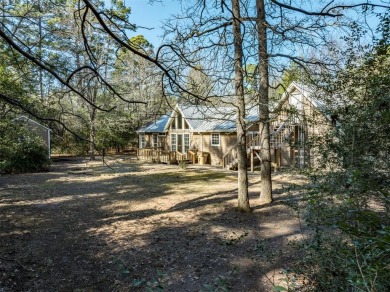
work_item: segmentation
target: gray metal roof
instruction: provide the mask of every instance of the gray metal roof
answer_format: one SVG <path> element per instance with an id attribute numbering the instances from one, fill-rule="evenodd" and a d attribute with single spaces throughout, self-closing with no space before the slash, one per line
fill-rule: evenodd
<path id="1" fill-rule="evenodd" d="M 136 131 L 139 133 L 164 133 L 165 131 L 165 127 L 170 118 L 170 114 L 169 114 L 161 116 L 159 119 L 158 119 L 154 121 L 150 122 Z"/>
<path id="2" fill-rule="evenodd" d="M 183 105 L 178 105 L 177 107 L 184 117 L 193 131 L 202 132 L 236 132 L 236 107 L 219 107 L 205 106 Z M 257 106 L 247 110 L 246 116 L 247 114 L 247 122 L 252 122 L 257 121 L 259 117 L 258 112 L 258 108 Z"/>
<path id="3" fill-rule="evenodd" d="M 45 130 L 52 131 L 51 129 L 41 124 L 34 120 L 32 120 L 32 119 L 22 115 L 23 116 L 20 116 L 14 119 L 17 120 L 24 120 L 25 122 L 34 124 L 43 128 L 45 128 Z"/>
<path id="4" fill-rule="evenodd" d="M 219 107 L 192 105 L 177 105 L 176 107 L 182 114 L 192 131 L 201 132 L 236 132 L 236 108 L 228 106 L 224 107 Z M 174 113 L 170 114 L 164 115 L 158 119 L 152 122 L 150 122 L 136 131 L 139 133 L 163 133 L 167 131 L 170 123 L 170 119 L 174 116 Z M 258 110 L 258 105 L 247 110 L 246 116 L 247 114 L 246 122 L 250 123 L 258 121 L 259 117 Z"/>

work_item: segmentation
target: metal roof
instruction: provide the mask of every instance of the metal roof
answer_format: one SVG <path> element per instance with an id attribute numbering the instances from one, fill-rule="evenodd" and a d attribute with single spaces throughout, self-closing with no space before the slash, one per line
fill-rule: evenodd
<path id="1" fill-rule="evenodd" d="M 170 114 L 169 114 L 161 116 L 159 119 L 158 119 L 154 121 L 150 122 L 136 131 L 139 133 L 164 133 L 165 131 L 165 127 L 170 117 Z"/>
<path id="2" fill-rule="evenodd" d="M 45 126 L 30 118 L 22 115 L 23 116 L 20 116 L 14 119 L 15 120 L 23 120 L 28 123 L 32 123 L 43 128 L 48 131 L 52 131 L 51 129 Z"/>
<path id="3" fill-rule="evenodd" d="M 183 117 L 184 117 L 192 131 L 201 132 L 236 132 L 236 108 L 231 106 L 220 107 L 193 105 L 176 105 L 176 110 L 180 111 Z M 175 116 L 175 111 L 170 114 L 164 115 L 154 121 L 149 123 L 137 130 L 138 133 L 163 133 L 167 131 L 171 121 L 172 121 Z M 259 120 L 258 105 L 247 110 L 247 118 L 246 119 L 247 123 L 252 123 Z"/>
<path id="4" fill-rule="evenodd" d="M 177 105 L 176 109 L 179 110 L 189 125 L 191 130 L 199 132 L 236 132 L 236 108 L 231 106 L 222 106 L 222 107 L 186 105 Z M 247 122 L 253 122 L 259 120 L 258 110 L 257 106 L 247 110 L 246 116 L 247 114 Z M 176 114 L 172 113 L 171 118 Z M 167 126 L 170 124 L 168 122 Z"/>

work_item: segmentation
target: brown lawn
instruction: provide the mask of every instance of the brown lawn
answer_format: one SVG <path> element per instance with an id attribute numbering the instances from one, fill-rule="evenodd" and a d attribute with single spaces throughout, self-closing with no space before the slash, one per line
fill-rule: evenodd
<path id="1" fill-rule="evenodd" d="M 166 291 L 206 291 L 226 288 L 235 291 L 272 291 L 272 285 L 284 285 L 282 269 L 286 268 L 295 258 L 294 252 L 288 245 L 290 240 L 299 239 L 301 235 L 300 224 L 290 204 L 298 198 L 297 192 L 306 181 L 300 176 L 283 173 L 275 174 L 273 180 L 275 203 L 262 207 L 258 203 L 259 177 L 258 173 L 250 175 L 251 204 L 255 211 L 250 214 L 237 213 L 236 208 L 236 173 L 213 168 L 190 166 L 184 170 L 175 165 L 168 165 L 143 163 L 129 157 L 111 157 L 108 162 L 112 169 L 103 166 L 101 161 L 89 163 L 80 158 L 63 159 L 53 163 L 51 172 L 45 173 L 0 176 L 0 291 L 143 291 L 149 288 L 155 291 L 162 287 Z M 289 192 L 286 187 L 295 185 L 294 192 Z"/>

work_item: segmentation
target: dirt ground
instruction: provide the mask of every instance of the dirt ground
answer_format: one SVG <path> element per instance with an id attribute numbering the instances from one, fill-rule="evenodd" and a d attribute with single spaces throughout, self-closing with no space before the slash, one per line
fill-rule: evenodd
<path id="1" fill-rule="evenodd" d="M 188 166 L 185 170 L 177 166 L 141 162 L 132 157 L 112 157 L 107 160 L 111 168 L 102 165 L 101 161 L 91 163 L 81 158 L 62 158 L 53 163 L 50 173 L 43 173 L 0 176 L 0 291 L 219 291 L 272 291 L 273 284 L 285 286 L 283 270 L 297 257 L 288 242 L 301 236 L 301 224 L 290 204 L 297 199 L 297 192 L 305 182 L 303 177 L 282 172 L 273 175 L 274 203 L 264 206 L 258 205 L 259 173 L 250 174 L 250 191 L 253 214 L 244 214 L 236 211 L 236 173 L 208 167 Z"/>

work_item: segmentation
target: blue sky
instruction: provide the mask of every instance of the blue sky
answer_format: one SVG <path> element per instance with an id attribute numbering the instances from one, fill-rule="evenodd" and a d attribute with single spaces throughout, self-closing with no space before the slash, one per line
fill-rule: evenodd
<path id="1" fill-rule="evenodd" d="M 161 28 L 163 20 L 169 18 L 170 15 L 180 13 L 180 3 L 176 1 L 165 0 L 160 2 L 154 1 L 151 5 L 149 0 L 125 0 L 126 5 L 130 6 L 132 10 L 130 17 L 130 21 L 140 27 L 136 32 L 129 32 L 129 37 L 141 34 L 144 35 L 147 40 L 154 45 L 155 48 L 161 44 L 161 37 L 163 33 Z M 151 30 L 141 28 L 142 27 L 154 28 Z"/>

